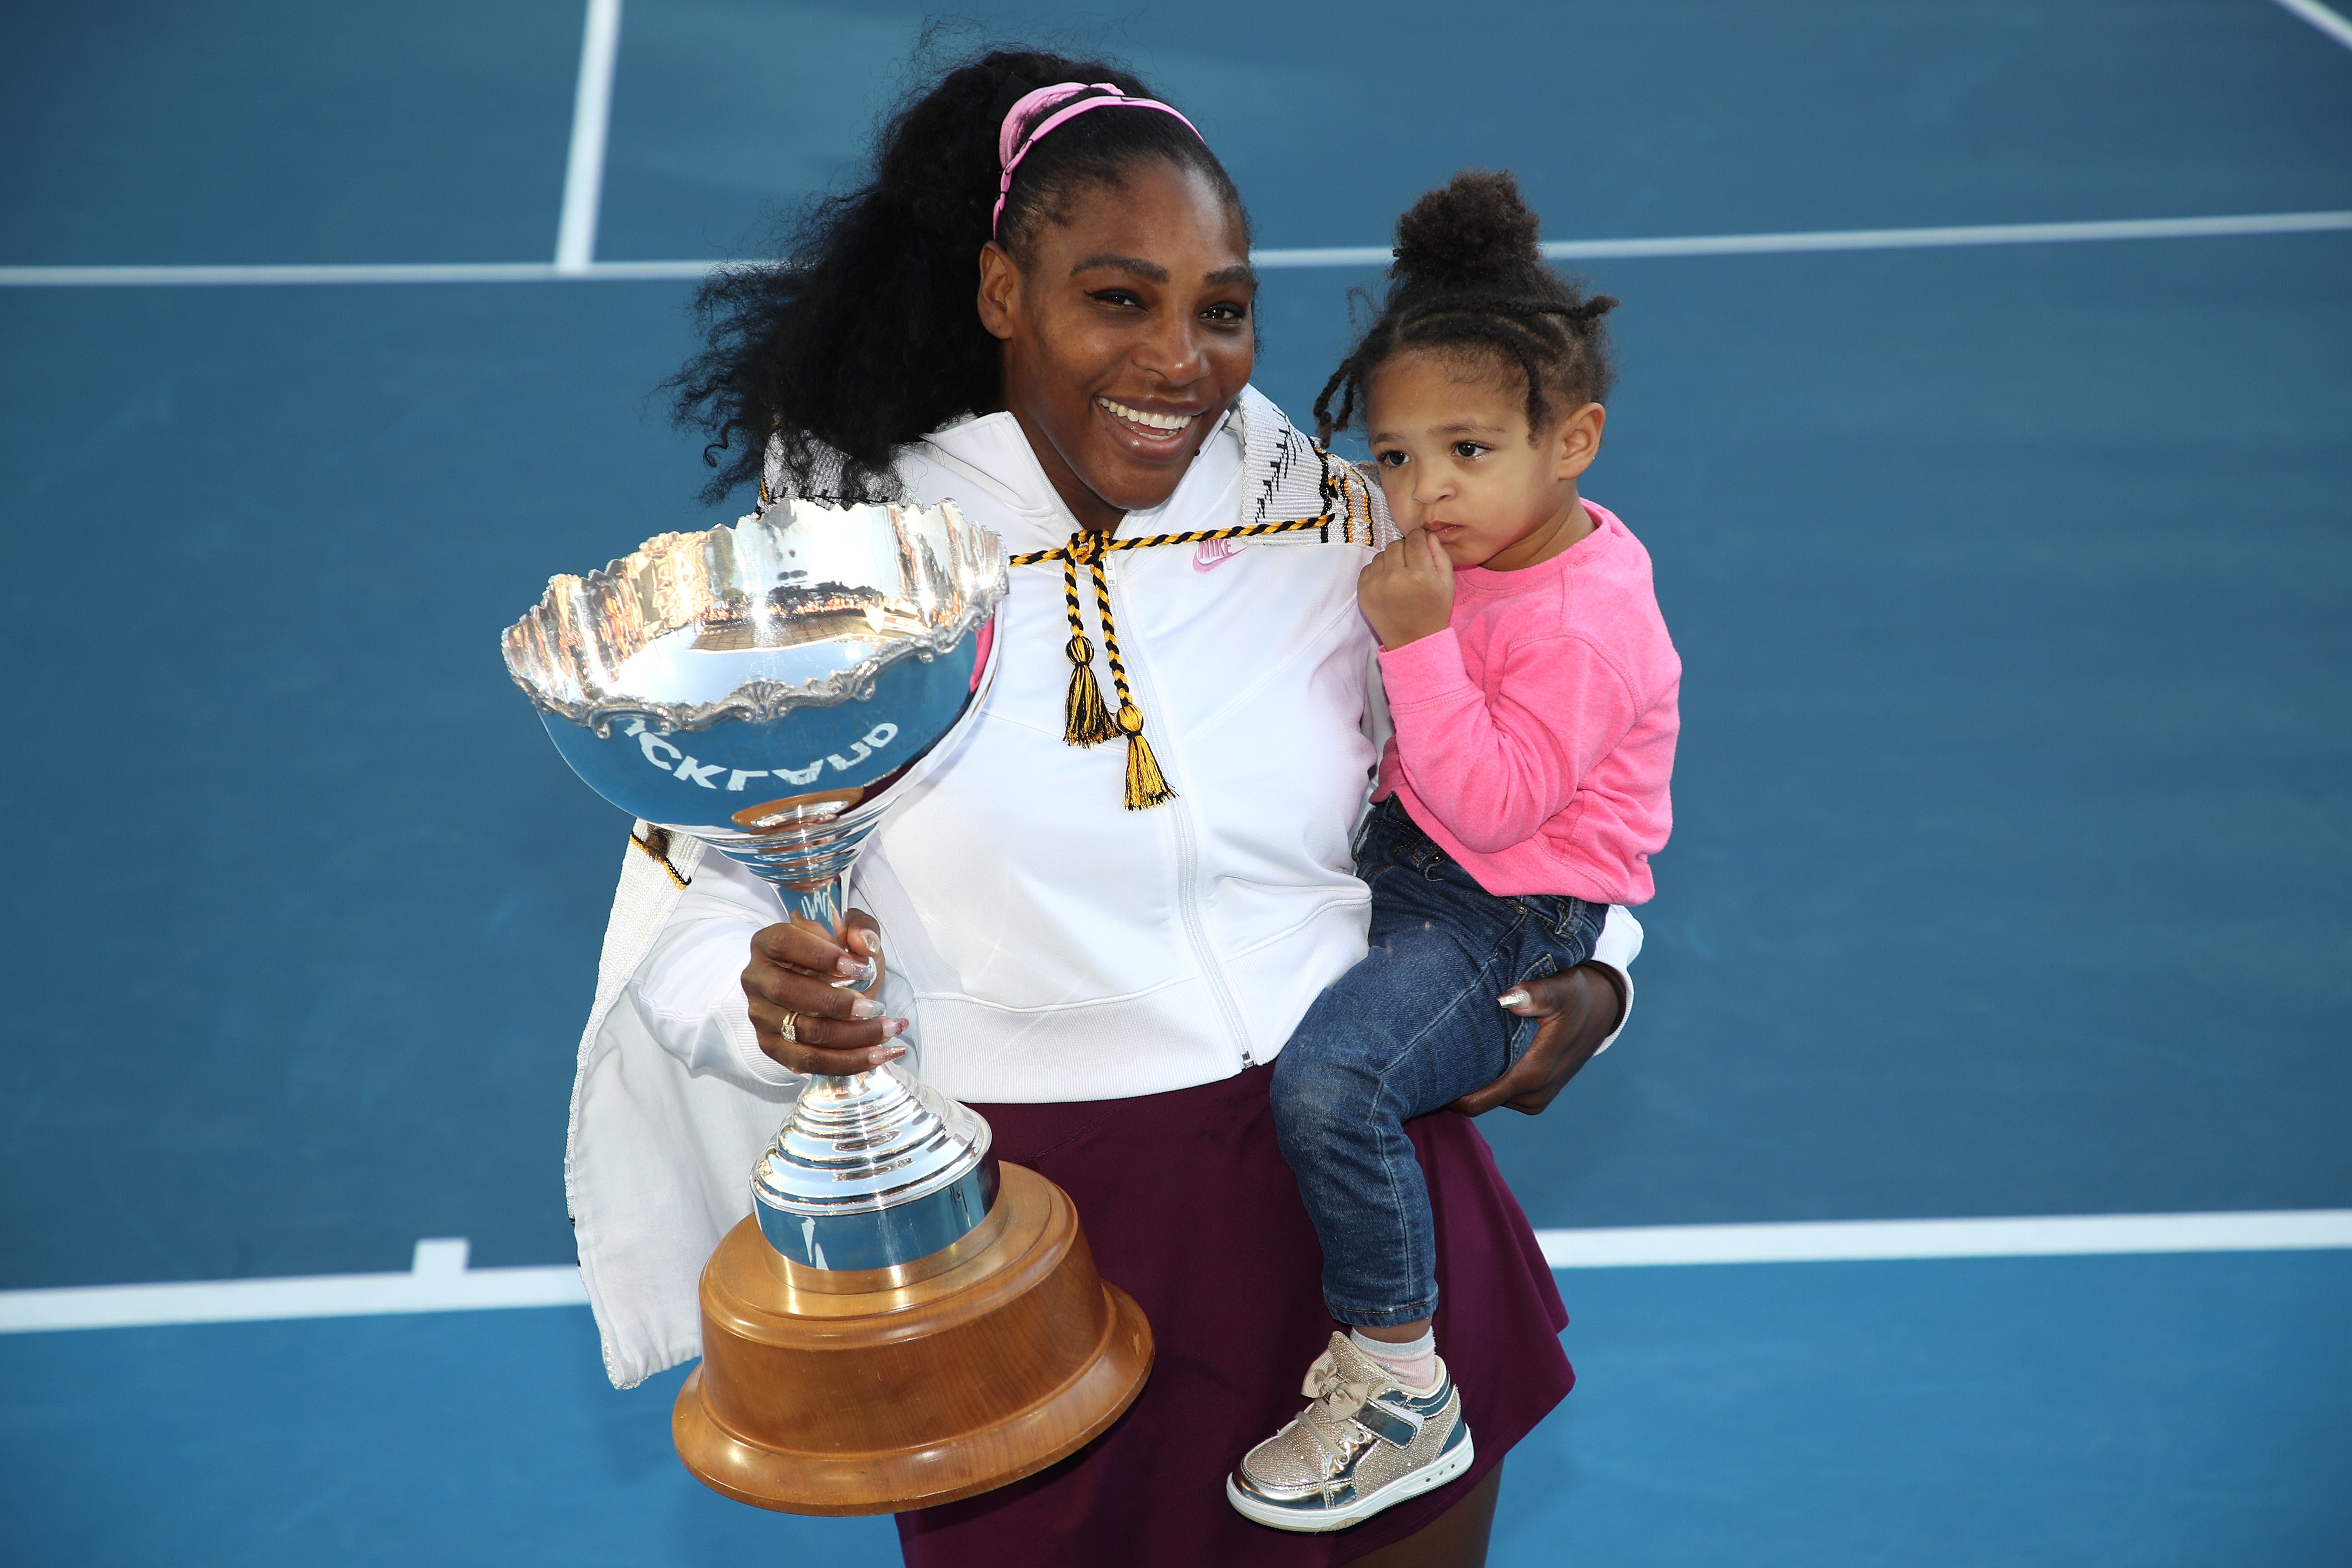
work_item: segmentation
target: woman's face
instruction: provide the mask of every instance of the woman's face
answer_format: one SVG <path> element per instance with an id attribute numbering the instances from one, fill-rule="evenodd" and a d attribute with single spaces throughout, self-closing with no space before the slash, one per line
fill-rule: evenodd
<path id="1" fill-rule="evenodd" d="M 1052 482 L 1082 527 L 1109 531 L 1126 512 L 1156 506 L 1169 497 L 1200 447 L 1248 383 L 1254 366 L 1254 279 L 1240 222 L 1207 179 L 1156 158 L 1129 168 L 1122 184 L 1083 187 L 1070 201 L 1067 222 L 1042 226 L 1030 243 L 1025 268 L 993 241 L 982 252 L 979 307 L 983 325 L 1003 342 L 1003 393 Z"/>

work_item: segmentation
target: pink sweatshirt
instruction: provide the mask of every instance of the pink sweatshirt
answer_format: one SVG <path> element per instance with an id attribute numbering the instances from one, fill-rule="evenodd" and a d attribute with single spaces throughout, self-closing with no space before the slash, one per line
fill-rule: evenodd
<path id="1" fill-rule="evenodd" d="M 1521 571 L 1458 570 L 1449 628 L 1379 657 L 1395 731 L 1383 757 L 1376 799 L 1394 793 L 1412 819 L 1491 894 L 1565 893 L 1600 903 L 1637 904 L 1654 893 L 1648 857 L 1665 845 L 1671 826 L 1669 784 L 1677 734 L 1680 664 L 1654 595 L 1651 557 L 1616 516 L 1587 500 L 1596 531 L 1558 556 Z"/>

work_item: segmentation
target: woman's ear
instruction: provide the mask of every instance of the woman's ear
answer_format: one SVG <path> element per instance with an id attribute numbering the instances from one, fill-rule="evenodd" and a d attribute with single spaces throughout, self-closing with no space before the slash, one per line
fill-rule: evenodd
<path id="1" fill-rule="evenodd" d="M 1572 481 L 1580 477 L 1599 454 L 1606 418 L 1605 409 L 1600 403 L 1588 403 L 1564 416 L 1556 428 L 1554 446 L 1557 479 Z"/>
<path id="2" fill-rule="evenodd" d="M 1021 272 L 1017 264 L 1003 246 L 992 239 L 982 247 L 979 258 L 980 278 L 977 300 L 978 314 L 985 331 L 1002 342 L 1013 338 L 1020 300 Z"/>

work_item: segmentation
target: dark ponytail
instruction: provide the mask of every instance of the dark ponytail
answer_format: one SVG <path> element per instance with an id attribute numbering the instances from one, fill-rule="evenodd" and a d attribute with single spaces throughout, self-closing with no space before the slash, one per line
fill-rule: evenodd
<path id="1" fill-rule="evenodd" d="M 1538 247 L 1538 223 L 1508 172 L 1467 171 L 1420 198 L 1399 221 L 1389 290 L 1373 324 L 1325 385 L 1313 408 L 1321 440 L 1349 426 L 1360 410 L 1363 390 L 1372 372 L 1400 351 L 1423 348 L 1484 359 L 1525 380 L 1527 417 L 1531 434 L 1543 428 L 1556 406 L 1572 408 L 1604 400 L 1614 380 L 1603 316 L 1620 302 L 1605 294 L 1590 297 L 1544 265 Z"/>
<path id="2" fill-rule="evenodd" d="M 705 462 L 717 470 L 703 496 L 714 503 L 761 475 L 764 445 L 773 437 L 794 493 L 850 500 L 889 499 L 895 491 L 889 468 L 897 448 L 961 416 L 1000 406 L 1000 345 L 977 319 L 978 262 L 999 190 L 998 132 L 1006 113 L 1027 92 L 1061 82 L 1111 83 L 1130 97 L 1155 97 L 1139 78 L 1114 64 L 1001 49 L 953 68 L 893 112 L 878 135 L 871 180 L 855 191 L 814 202 L 792 228 L 779 266 L 728 268 L 707 281 L 696 299 L 706 346 L 671 382 L 678 424 L 706 433 Z M 1089 184 L 1118 184 L 1134 161 L 1156 157 L 1203 174 L 1239 214 L 1240 197 L 1218 160 L 1184 123 L 1155 110 L 1118 106 L 1074 117 L 1036 145 L 1020 165 L 996 236 L 1019 259 L 1040 227 L 1065 219 L 1071 196 Z"/>

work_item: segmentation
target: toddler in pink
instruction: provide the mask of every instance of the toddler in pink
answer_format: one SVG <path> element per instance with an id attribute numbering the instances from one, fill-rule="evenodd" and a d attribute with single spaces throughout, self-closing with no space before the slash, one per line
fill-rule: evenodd
<path id="1" fill-rule="evenodd" d="M 1582 500 L 1591 531 L 1552 559 L 1514 571 L 1456 567 L 1448 626 L 1379 656 L 1395 731 L 1383 756 L 1376 799 L 1394 795 L 1412 820 L 1489 894 L 1564 893 L 1601 904 L 1641 904 L 1654 894 L 1649 857 L 1665 845 L 1671 826 L 1669 784 L 1678 728 L 1679 661 L 1654 597 L 1649 552 L 1612 512 Z"/>
<path id="2" fill-rule="evenodd" d="M 1617 301 L 1586 295 L 1541 266 L 1535 222 L 1507 174 L 1471 174 L 1423 197 L 1399 225 L 1396 265 L 1381 314 L 1317 402 L 1324 439 L 1359 413 L 1391 513 L 1406 534 L 1365 568 L 1359 603 L 1376 635 L 1393 731 L 1355 854 L 1371 899 L 1367 957 L 1313 1003 L 1276 1060 L 1270 1092 L 1278 1136 L 1322 1247 L 1326 1309 L 1344 1328 L 1307 1373 L 1306 1410 L 1244 1457 L 1227 1479 L 1228 1500 L 1247 1517 L 1284 1530 L 1339 1529 L 1468 1472 L 1474 1440 L 1463 1399 L 1440 1358 L 1434 1216 L 1405 1122 L 1498 1083 L 1531 1047 L 1538 1024 L 1497 1004 L 1525 984 L 1589 959 L 1611 905 L 1643 902 L 1654 893 L 1650 858 L 1667 842 L 1681 668 L 1654 594 L 1649 552 L 1616 516 L 1581 499 L 1578 481 L 1600 451 L 1610 370 L 1601 318 Z M 1581 1063 L 1547 1065 L 1543 1100 Z"/>

